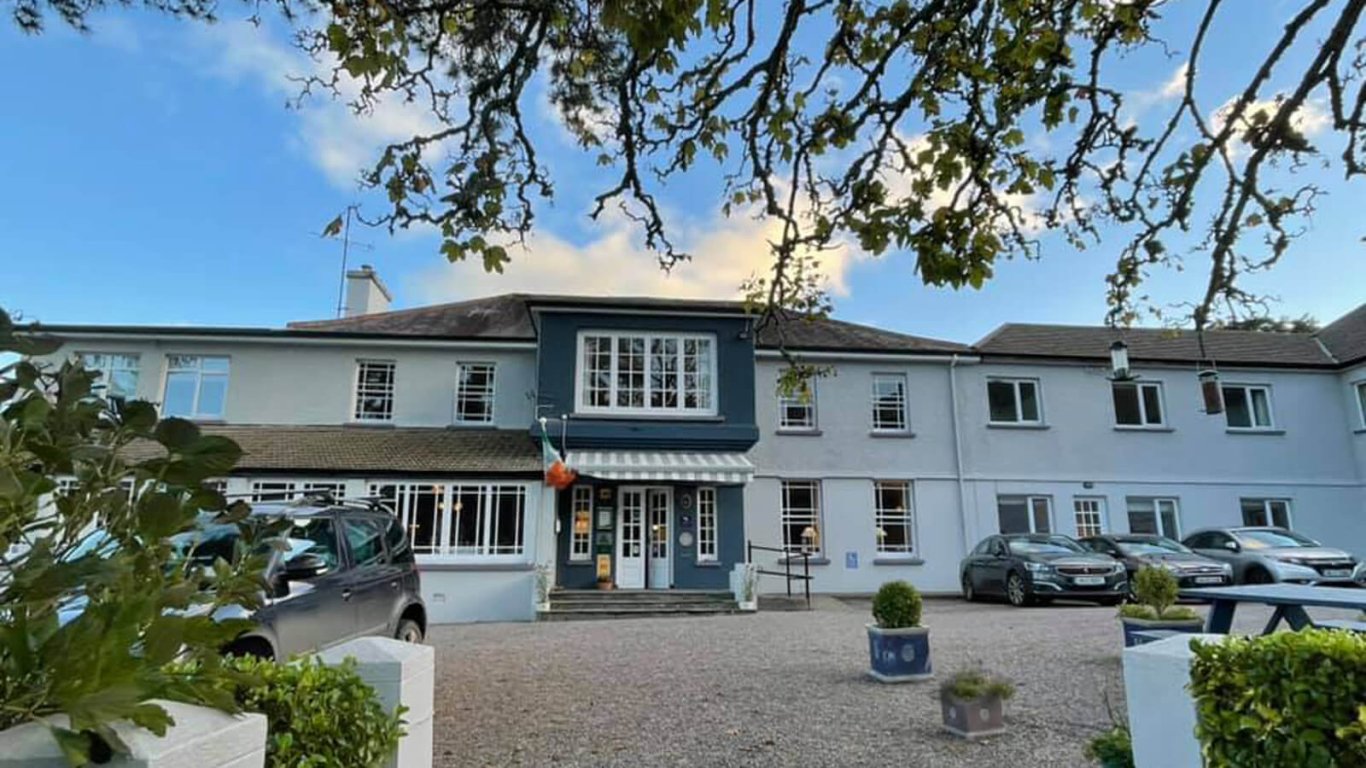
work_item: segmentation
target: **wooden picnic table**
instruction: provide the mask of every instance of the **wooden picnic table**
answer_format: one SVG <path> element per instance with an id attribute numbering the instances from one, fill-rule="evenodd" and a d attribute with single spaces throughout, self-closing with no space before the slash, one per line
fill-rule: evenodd
<path id="1" fill-rule="evenodd" d="M 1309 607 L 1328 607 L 1362 611 L 1366 609 L 1366 589 L 1335 587 L 1323 587 L 1289 584 L 1265 584 L 1185 589 L 1180 593 L 1183 598 L 1209 600 L 1212 604 L 1207 620 L 1205 632 L 1213 634 L 1229 634 L 1238 603 L 1255 603 L 1273 606 L 1275 609 L 1262 634 L 1271 634 L 1283 620 L 1295 631 L 1315 626 L 1305 609 Z"/>

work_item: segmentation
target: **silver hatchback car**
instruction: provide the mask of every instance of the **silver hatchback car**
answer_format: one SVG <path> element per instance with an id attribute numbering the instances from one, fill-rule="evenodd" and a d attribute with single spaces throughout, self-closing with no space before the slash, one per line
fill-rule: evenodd
<path id="1" fill-rule="evenodd" d="M 1280 527 L 1250 526 L 1200 530 L 1187 536 L 1183 543 L 1198 554 L 1232 565 L 1235 584 L 1282 582 L 1315 585 L 1352 586 L 1366 580 L 1366 569 L 1349 552 L 1321 545 L 1312 539 Z"/>

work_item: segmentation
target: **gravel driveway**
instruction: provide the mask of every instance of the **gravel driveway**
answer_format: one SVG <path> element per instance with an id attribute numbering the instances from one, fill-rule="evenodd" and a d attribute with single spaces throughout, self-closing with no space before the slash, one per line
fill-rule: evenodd
<path id="1" fill-rule="evenodd" d="M 823 766 L 1081 766 L 1083 743 L 1108 724 L 1107 699 L 1122 717 L 1121 637 L 1114 609 L 1078 605 L 1024 609 L 941 600 L 927 600 L 924 623 L 930 627 L 934 666 L 940 679 L 964 665 L 979 663 L 1016 681 L 1018 695 L 1007 704 L 1008 734 L 974 743 L 960 741 L 941 732 L 936 683 L 884 685 L 866 679 L 868 601 L 822 599 L 812 612 L 763 612 L 753 615 L 585 622 L 446 626 L 434 628 L 428 641 L 437 648 L 436 765 Z M 1246 606 L 1239 610 L 1238 631 L 1259 632 L 1270 611 Z"/>

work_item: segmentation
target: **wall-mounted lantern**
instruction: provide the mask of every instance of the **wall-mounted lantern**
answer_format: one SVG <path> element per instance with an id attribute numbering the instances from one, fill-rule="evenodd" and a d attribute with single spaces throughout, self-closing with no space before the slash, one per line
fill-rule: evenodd
<path id="1" fill-rule="evenodd" d="M 1110 354 L 1112 370 L 1111 379 L 1115 381 L 1128 381 L 1134 378 L 1130 371 L 1130 367 L 1127 344 L 1122 341 L 1115 341 L 1110 347 Z"/>
<path id="2" fill-rule="evenodd" d="M 1222 398 L 1222 391 L 1217 372 L 1212 366 L 1202 368 L 1197 374 L 1206 413 L 1212 415 L 1224 413 L 1224 404 Z"/>
<path id="3" fill-rule="evenodd" d="M 818 538 L 818 534 L 816 530 L 813 526 L 807 526 L 801 533 L 804 548 L 809 550 L 815 547 Z"/>

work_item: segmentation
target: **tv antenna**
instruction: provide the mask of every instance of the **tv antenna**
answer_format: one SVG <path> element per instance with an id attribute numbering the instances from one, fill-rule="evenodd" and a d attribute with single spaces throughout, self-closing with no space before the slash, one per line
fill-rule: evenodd
<path id="1" fill-rule="evenodd" d="M 354 215 L 358 217 L 359 205 L 352 204 L 347 206 L 343 214 L 339 216 L 324 229 L 323 236 L 330 237 L 340 234 L 342 242 L 341 266 L 337 299 L 335 310 L 337 318 L 343 317 L 345 306 L 345 289 L 349 252 L 352 245 L 369 251 L 373 251 L 373 245 L 361 242 L 353 243 L 349 235 L 350 224 Z"/>

